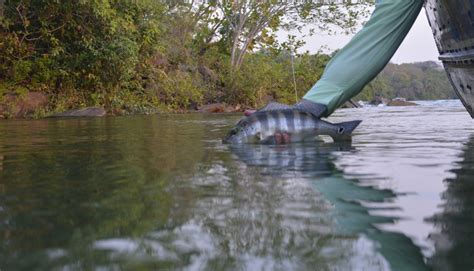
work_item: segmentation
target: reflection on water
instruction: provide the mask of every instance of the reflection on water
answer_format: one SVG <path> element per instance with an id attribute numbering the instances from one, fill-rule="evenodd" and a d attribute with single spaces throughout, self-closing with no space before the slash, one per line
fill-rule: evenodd
<path id="1" fill-rule="evenodd" d="M 461 155 L 462 160 L 458 162 L 459 168 L 453 170 L 455 177 L 447 179 L 447 190 L 441 195 L 444 201 L 440 212 L 429 218 L 437 227 L 441 231 L 429 237 L 434 241 L 436 252 L 432 259 L 433 264 L 437 270 L 472 270 L 474 267 L 474 185 L 474 135 L 465 145 L 463 153 Z"/>
<path id="2" fill-rule="evenodd" d="M 425 266 L 421 253 L 411 240 L 402 234 L 380 231 L 374 225 L 384 223 L 391 223 L 396 217 L 378 216 L 369 214 L 371 210 L 392 209 L 376 205 L 391 201 L 396 196 L 391 190 L 382 190 L 367 186 L 359 186 L 357 178 L 345 179 L 343 172 L 337 169 L 333 162 L 335 158 L 331 155 L 336 153 L 341 154 L 357 151 L 348 143 L 313 144 L 297 144 L 289 146 L 259 146 L 249 145 L 230 148 L 243 161 L 248 165 L 261 167 L 260 172 L 273 176 L 295 179 L 302 179 L 311 183 L 315 191 L 323 197 L 332 207 L 328 213 L 331 218 L 335 219 L 332 230 L 338 235 L 358 237 L 370 242 L 372 246 L 377 246 L 377 251 L 381 253 L 390 266 L 397 270 L 424 270 Z M 376 267 L 372 263 L 361 269 L 368 269 L 379 270 L 388 268 L 385 263 Z M 368 259 L 358 256 L 352 257 L 354 261 L 362 262 Z M 366 205 L 371 204 L 378 207 L 371 208 L 364 206 L 362 202 Z M 378 258 L 379 254 L 375 253 L 369 257 Z"/>
<path id="3" fill-rule="evenodd" d="M 469 180 L 474 177 L 473 140 L 468 141 L 470 120 L 461 116 L 462 108 L 420 108 L 401 110 L 377 108 L 339 112 L 334 119 L 366 118 L 351 144 L 303 144 L 287 146 L 250 146 L 232 147 L 220 144 L 220 139 L 240 116 L 202 115 L 143 116 L 97 119 L 18 121 L 0 121 L 0 270 L 98 269 L 153 270 L 161 269 L 214 270 L 420 270 L 432 268 L 442 270 L 464 270 L 472 264 L 467 255 L 472 255 L 472 191 Z"/>

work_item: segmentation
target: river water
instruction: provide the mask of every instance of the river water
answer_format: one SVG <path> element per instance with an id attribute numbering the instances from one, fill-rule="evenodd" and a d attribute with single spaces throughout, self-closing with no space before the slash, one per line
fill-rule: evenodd
<path id="1" fill-rule="evenodd" d="M 283 146 L 251 146 L 231 147 L 221 144 L 220 139 L 241 115 L 213 115 L 197 114 L 136 116 L 93 119 L 62 119 L 0 121 L 0 270 L 386 270 L 474 270 L 474 123 L 458 101 L 425 102 L 419 107 L 379 107 L 339 110 L 329 119 L 333 122 L 360 119 L 364 121 L 354 134 L 353 144 L 318 143 Z"/>

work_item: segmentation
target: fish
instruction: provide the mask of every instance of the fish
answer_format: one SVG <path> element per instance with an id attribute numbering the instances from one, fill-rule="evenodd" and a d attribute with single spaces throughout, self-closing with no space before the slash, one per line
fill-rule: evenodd
<path id="1" fill-rule="evenodd" d="M 288 134 L 290 143 L 299 142 L 317 141 L 320 135 L 330 136 L 334 142 L 344 142 L 351 141 L 353 132 L 361 122 L 360 120 L 338 123 L 331 123 L 316 117 L 312 113 L 289 107 L 283 109 L 258 111 L 249 116 L 245 117 L 238 122 L 222 140 L 223 144 L 277 144 L 281 143 L 275 137 L 275 133 Z"/>

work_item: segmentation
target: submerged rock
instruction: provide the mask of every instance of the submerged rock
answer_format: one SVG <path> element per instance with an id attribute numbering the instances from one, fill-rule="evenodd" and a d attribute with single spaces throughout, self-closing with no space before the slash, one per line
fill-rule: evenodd
<path id="1" fill-rule="evenodd" d="M 19 118 L 26 117 L 47 106 L 48 102 L 48 98 L 45 94 L 38 92 L 30 92 L 25 95 L 20 95 L 12 93 L 5 94 L 0 100 L 0 118 L 10 118 L 8 117 Z"/>
<path id="2" fill-rule="evenodd" d="M 387 106 L 416 106 L 419 105 L 413 102 L 406 101 L 405 99 L 401 99 L 397 98 L 398 99 L 394 99 L 387 103 Z"/>
<path id="3" fill-rule="evenodd" d="M 55 114 L 50 116 L 51 117 L 102 117 L 106 115 L 106 112 L 104 108 L 100 107 L 87 107 L 89 108 L 78 109 L 65 111 L 65 112 Z"/>

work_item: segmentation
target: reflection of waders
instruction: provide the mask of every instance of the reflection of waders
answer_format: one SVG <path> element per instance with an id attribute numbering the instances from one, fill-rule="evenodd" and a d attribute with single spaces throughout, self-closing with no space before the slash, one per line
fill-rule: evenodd
<path id="1" fill-rule="evenodd" d="M 320 104 L 324 105 L 328 108 L 322 115 L 323 117 L 328 116 L 341 105 L 359 93 L 385 66 L 390 60 L 400 45 L 414 23 L 423 5 L 423 0 L 377 0 L 375 9 L 370 19 L 365 25 L 352 39 L 348 44 L 337 53 L 327 65 L 323 74 L 319 81 L 312 87 L 304 97 L 304 99 Z"/>

